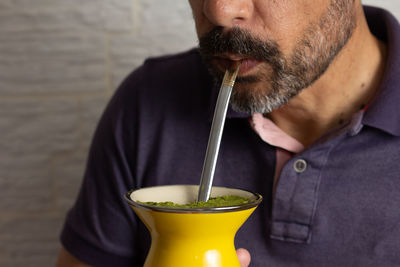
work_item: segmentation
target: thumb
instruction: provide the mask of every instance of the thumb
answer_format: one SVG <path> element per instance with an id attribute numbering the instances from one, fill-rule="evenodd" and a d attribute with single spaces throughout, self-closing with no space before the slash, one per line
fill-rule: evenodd
<path id="1" fill-rule="evenodd" d="M 242 248 L 240 248 L 236 250 L 237 254 L 241 267 L 248 267 L 250 263 L 251 259 L 250 253 L 246 249 Z"/>

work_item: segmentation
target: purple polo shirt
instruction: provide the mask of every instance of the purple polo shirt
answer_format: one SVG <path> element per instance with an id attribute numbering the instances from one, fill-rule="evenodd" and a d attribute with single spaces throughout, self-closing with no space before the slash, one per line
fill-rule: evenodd
<path id="1" fill-rule="evenodd" d="M 357 115 L 351 126 L 338 130 L 335 136 L 320 140 L 292 158 L 284 165 L 273 198 L 272 189 L 276 156 L 274 147 L 262 141 L 249 124 L 247 116 L 229 111 L 224 131 L 214 184 L 247 189 L 264 195 L 264 201 L 238 232 L 235 241 L 236 247 L 246 247 L 252 254 L 252 266 L 400 266 L 400 113 L 398 108 L 400 101 L 400 26 L 393 16 L 380 9 L 367 8 L 367 17 L 374 34 L 388 44 L 388 61 L 379 94 L 362 117 Z M 145 227 L 137 218 L 121 196 L 130 189 L 163 184 L 198 184 L 200 176 L 218 88 L 202 64 L 197 51 L 193 50 L 182 54 L 148 60 L 124 81 L 110 102 L 98 126 L 91 148 L 82 188 L 76 203 L 68 214 L 61 238 L 63 246 L 79 259 L 94 266 L 142 266 L 150 243 L 149 235 Z"/>

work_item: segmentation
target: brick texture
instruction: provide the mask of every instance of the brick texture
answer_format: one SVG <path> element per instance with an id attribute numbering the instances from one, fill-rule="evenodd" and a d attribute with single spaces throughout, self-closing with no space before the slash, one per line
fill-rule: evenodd
<path id="1" fill-rule="evenodd" d="M 181 51 L 196 45 L 194 28 L 189 7 L 187 1 L 165 0 L 34 0 L 1 0 L 0 5 L 0 195 L 0 267 L 54 266 L 59 248 L 59 234 L 66 213 L 73 203 L 78 192 L 84 170 L 89 145 L 98 120 L 114 90 L 128 73 L 141 64 L 146 57 Z"/>
<path id="2" fill-rule="evenodd" d="M 164 0 L 0 0 L 0 9 L 0 266 L 5 267 L 53 266 L 60 246 L 58 238 L 66 212 L 72 205 L 79 190 L 91 137 L 107 102 L 118 85 L 127 74 L 142 63 L 145 58 L 189 49 L 197 44 L 190 8 L 187 1 Z M 400 2 L 396 0 L 368 0 L 363 3 L 384 6 L 400 17 Z"/>

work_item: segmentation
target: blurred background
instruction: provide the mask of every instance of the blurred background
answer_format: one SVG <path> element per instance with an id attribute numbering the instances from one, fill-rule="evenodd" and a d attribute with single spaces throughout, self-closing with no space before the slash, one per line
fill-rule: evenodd
<path id="1" fill-rule="evenodd" d="M 90 141 L 98 120 L 105 106 L 116 88 L 126 75 L 141 64 L 145 58 L 189 49 L 197 44 L 190 8 L 186 0 L 0 0 L 0 266 L 5 267 L 53 266 L 60 246 L 58 239 L 65 215 L 75 199 L 81 182 Z M 400 0 L 365 0 L 364 4 L 386 7 L 400 19 Z"/>

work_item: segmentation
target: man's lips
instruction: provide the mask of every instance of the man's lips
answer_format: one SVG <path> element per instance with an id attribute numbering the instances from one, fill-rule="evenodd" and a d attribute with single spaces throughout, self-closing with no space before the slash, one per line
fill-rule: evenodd
<path id="1" fill-rule="evenodd" d="M 223 71 L 224 71 L 229 68 L 231 68 L 240 61 L 240 66 L 239 70 L 238 75 L 244 75 L 259 64 L 261 63 L 261 61 L 250 58 L 242 57 L 234 55 L 224 56 L 226 55 L 222 56 L 216 56 L 213 61 L 214 61 L 219 68 Z"/>

